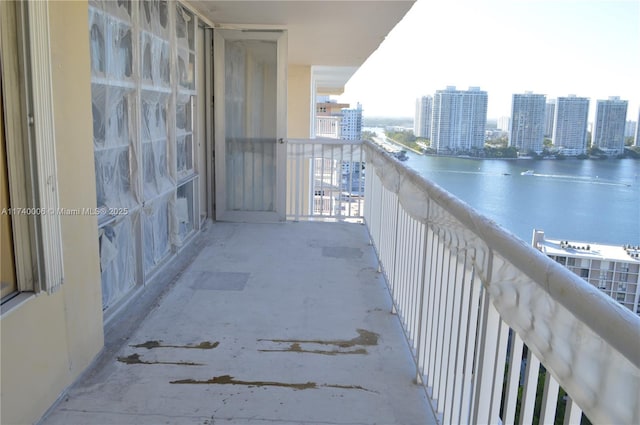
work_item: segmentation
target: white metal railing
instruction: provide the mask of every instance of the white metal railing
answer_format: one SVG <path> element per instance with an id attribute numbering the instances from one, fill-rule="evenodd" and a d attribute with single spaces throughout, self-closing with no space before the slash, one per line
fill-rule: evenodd
<path id="1" fill-rule="evenodd" d="M 363 213 L 364 178 L 364 159 L 361 141 L 347 141 L 332 139 L 289 139 L 287 149 L 287 206 L 286 213 L 287 219 L 294 220 L 319 218 L 326 219 L 362 219 Z"/>
<path id="2" fill-rule="evenodd" d="M 315 127 L 315 133 L 317 137 L 326 138 L 340 139 L 341 135 L 341 116 L 316 116 Z"/>
<path id="3" fill-rule="evenodd" d="M 623 424 L 640 424 L 640 319 L 563 267 L 479 214 L 461 201 L 406 167 L 372 143 L 365 142 L 367 169 L 364 216 L 394 303 L 412 349 L 417 369 L 417 380 L 425 386 L 441 423 L 504 424 L 532 424 L 537 415 L 540 424 L 554 423 L 579 424 L 583 413 L 594 423 Z"/>

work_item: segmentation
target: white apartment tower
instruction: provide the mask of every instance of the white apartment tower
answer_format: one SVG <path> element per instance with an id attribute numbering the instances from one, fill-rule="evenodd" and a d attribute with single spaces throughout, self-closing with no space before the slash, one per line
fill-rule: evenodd
<path id="1" fill-rule="evenodd" d="M 639 109 L 638 118 L 636 127 L 635 142 L 635 146 L 640 146 L 640 107 Z"/>
<path id="2" fill-rule="evenodd" d="M 604 245 L 592 243 L 545 239 L 544 231 L 534 230 L 532 243 L 534 247 L 555 261 L 563 265 L 613 299 L 636 314 L 640 315 L 640 246 L 633 246 L 629 245 L 621 246 Z"/>
<path id="3" fill-rule="evenodd" d="M 467 151 L 473 149 L 480 149 L 484 147 L 488 97 L 487 93 L 476 87 L 470 87 L 468 91 L 456 90 L 455 86 L 450 86 L 443 90 L 436 91 L 433 101 L 433 114 L 431 134 L 431 146 L 435 148 L 437 153 L 448 152 Z"/>
<path id="4" fill-rule="evenodd" d="M 496 124 L 498 129 L 505 132 L 508 132 L 510 128 L 511 118 L 508 116 L 503 116 L 499 118 L 498 117 Z"/>
<path id="5" fill-rule="evenodd" d="M 594 130 L 592 144 L 596 146 L 608 154 L 619 154 L 624 152 L 624 146 L 626 119 L 628 102 L 615 96 L 605 100 L 598 100 L 596 106 L 596 110 Z"/>
<path id="6" fill-rule="evenodd" d="M 546 99 L 545 95 L 528 92 L 524 94 L 514 94 L 512 101 L 511 124 L 509 132 L 509 145 L 517 148 L 520 153 L 527 153 L 532 151 L 538 153 L 542 152 L 543 148 L 544 134 Z"/>
<path id="7" fill-rule="evenodd" d="M 432 116 L 433 100 L 433 96 L 422 96 L 416 100 L 416 105 L 414 123 L 414 135 L 417 137 L 426 138 L 430 138 L 431 134 L 431 126 Z"/>
<path id="8" fill-rule="evenodd" d="M 362 107 L 360 103 L 358 103 L 356 108 L 347 109 L 349 108 L 342 109 L 342 117 L 340 125 L 341 127 L 340 139 L 345 140 L 361 140 L 362 124 Z"/>
<path id="9" fill-rule="evenodd" d="M 625 139 L 630 137 L 632 138 L 634 137 L 636 132 L 637 122 L 633 121 L 627 121 L 625 127 L 625 131 L 624 135 Z"/>
<path id="10" fill-rule="evenodd" d="M 559 97 L 556 102 L 555 121 L 553 136 L 553 143 L 563 154 L 573 156 L 586 153 L 589 102 L 589 98 L 579 97 L 572 95 L 565 97 Z"/>
<path id="11" fill-rule="evenodd" d="M 554 122 L 555 112 L 555 108 L 556 104 L 554 98 L 546 103 L 545 116 L 545 125 L 544 136 L 550 139 L 553 135 Z"/>

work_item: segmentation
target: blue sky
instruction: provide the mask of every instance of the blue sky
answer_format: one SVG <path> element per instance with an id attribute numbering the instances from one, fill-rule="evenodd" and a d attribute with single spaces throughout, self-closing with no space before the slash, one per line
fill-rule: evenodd
<path id="1" fill-rule="evenodd" d="M 574 94 L 590 98 L 590 118 L 594 116 L 596 100 L 616 96 L 629 101 L 628 119 L 637 121 L 640 104 L 640 0 L 418 0 L 415 5 L 347 84 L 345 92 L 339 99 L 354 104 L 359 101 L 363 106 L 365 116 L 413 116 L 416 97 L 433 93 L 450 85 L 463 89 L 476 85 L 489 93 L 488 118 L 510 115 L 511 94 L 530 91 L 547 95 L 548 99 Z"/>

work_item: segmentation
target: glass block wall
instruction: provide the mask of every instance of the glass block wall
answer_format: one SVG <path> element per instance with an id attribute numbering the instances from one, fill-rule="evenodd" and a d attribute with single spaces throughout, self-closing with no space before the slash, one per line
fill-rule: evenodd
<path id="1" fill-rule="evenodd" d="M 103 309 L 107 309 L 148 278 L 190 237 L 197 228 L 198 174 L 194 164 L 194 124 L 196 99 L 195 84 L 195 59 L 196 15 L 177 2 L 161 0 L 125 1 L 90 0 L 89 16 L 92 80 L 92 100 L 97 202 L 103 297 Z"/>

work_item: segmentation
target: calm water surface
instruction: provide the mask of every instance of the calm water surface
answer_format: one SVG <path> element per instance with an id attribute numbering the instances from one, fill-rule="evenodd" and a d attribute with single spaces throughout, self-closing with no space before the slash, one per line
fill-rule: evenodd
<path id="1" fill-rule="evenodd" d="M 549 238 L 612 244 L 640 244 L 640 161 L 631 159 L 615 160 L 486 160 L 424 156 L 409 153 L 410 158 L 405 164 L 460 198 L 481 213 L 492 219 L 525 241 L 530 242 L 533 228 L 542 229 Z M 534 170 L 534 175 L 520 175 L 525 170 Z"/>

